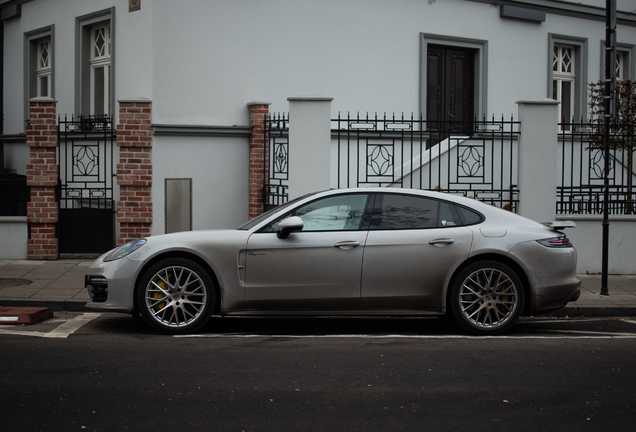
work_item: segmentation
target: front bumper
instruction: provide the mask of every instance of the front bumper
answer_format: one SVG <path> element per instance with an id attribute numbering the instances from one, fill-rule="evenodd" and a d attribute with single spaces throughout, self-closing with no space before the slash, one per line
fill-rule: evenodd
<path id="1" fill-rule="evenodd" d="M 89 267 L 85 278 L 86 284 L 86 288 L 92 301 L 85 304 L 87 308 L 105 311 L 111 311 L 128 313 L 132 313 L 134 309 L 134 288 L 139 266 L 138 262 L 132 261 L 125 257 L 116 261 L 104 262 L 102 256 Z"/>

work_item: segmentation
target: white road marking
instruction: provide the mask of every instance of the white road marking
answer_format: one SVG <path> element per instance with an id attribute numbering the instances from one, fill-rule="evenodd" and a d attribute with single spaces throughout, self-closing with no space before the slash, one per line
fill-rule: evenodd
<path id="1" fill-rule="evenodd" d="M 391 338 L 406 339 L 471 339 L 475 340 L 480 339 L 622 339 L 629 338 L 636 339 L 636 334 L 622 333 L 608 333 L 580 332 L 580 335 L 546 336 L 513 335 L 485 336 L 451 335 L 400 335 L 396 334 L 390 335 L 372 335 L 350 334 L 328 335 L 261 335 L 253 334 L 249 335 L 231 334 L 203 334 L 181 335 L 175 335 L 174 338 L 225 338 L 229 339 L 234 338 L 266 338 L 270 339 L 277 338 L 302 339 L 320 338 L 361 339 L 387 339 Z M 567 331 L 561 331 L 555 330 L 556 333 L 572 333 Z"/>
<path id="2" fill-rule="evenodd" d="M 629 337 L 636 337 L 633 333 L 602 332 L 588 331 L 569 330 L 565 330 L 543 329 L 535 329 L 534 331 L 546 332 L 555 333 L 559 333 L 582 334 L 596 334 L 606 336 Z"/>
<path id="3" fill-rule="evenodd" d="M 633 324 L 636 324 L 636 320 L 632 320 L 624 319 L 621 321 Z"/>
<path id="4" fill-rule="evenodd" d="M 101 313 L 85 313 L 78 316 L 72 320 L 65 323 L 48 333 L 47 333 L 42 337 L 53 338 L 66 338 L 72 334 L 84 325 L 102 315 Z"/>
<path id="5" fill-rule="evenodd" d="M 47 333 L 35 331 L 11 330 L 0 329 L 0 334 L 30 336 L 49 338 L 66 338 L 75 332 L 84 325 L 102 315 L 101 313 L 85 313 L 65 322 L 53 330 Z"/>
<path id="6" fill-rule="evenodd" d="M 0 334 L 13 335 L 28 336 L 32 336 L 43 337 L 46 333 L 30 331 L 24 331 L 12 330 L 0 329 Z"/>

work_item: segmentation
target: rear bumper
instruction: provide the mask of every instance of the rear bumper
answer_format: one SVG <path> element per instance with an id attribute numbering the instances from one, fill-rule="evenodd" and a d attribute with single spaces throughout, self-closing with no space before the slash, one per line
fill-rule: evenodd
<path id="1" fill-rule="evenodd" d="M 524 314 L 544 313 L 564 307 L 568 302 L 576 300 L 580 295 L 581 280 L 576 276 L 577 254 L 573 247 L 561 248 L 548 248 L 534 241 L 517 244 L 509 253 L 524 270 L 528 284 L 529 292 Z"/>
<path id="2" fill-rule="evenodd" d="M 577 282 L 569 285 L 545 287 L 537 290 L 537 294 L 534 294 L 535 299 L 534 303 L 534 307 L 529 310 L 530 313 L 545 313 L 563 308 L 571 301 L 575 301 L 580 297 L 581 291 L 580 287 L 581 283 L 580 280 Z"/>

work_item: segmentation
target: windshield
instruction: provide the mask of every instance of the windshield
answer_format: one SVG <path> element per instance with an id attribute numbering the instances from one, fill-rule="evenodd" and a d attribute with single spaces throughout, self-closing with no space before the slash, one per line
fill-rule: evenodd
<path id="1" fill-rule="evenodd" d="M 237 229 L 240 230 L 248 230 L 259 224 L 261 222 L 269 217 L 273 214 L 285 209 L 298 201 L 308 197 L 314 195 L 319 192 L 315 192 L 300 197 L 281 205 L 269 210 L 239 226 Z"/>

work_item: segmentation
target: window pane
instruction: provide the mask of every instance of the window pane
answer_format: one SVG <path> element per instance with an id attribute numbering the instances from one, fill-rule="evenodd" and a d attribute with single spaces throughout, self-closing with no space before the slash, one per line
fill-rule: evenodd
<path id="1" fill-rule="evenodd" d="M 439 207 L 439 202 L 435 200 L 419 197 L 400 195 L 384 195 L 383 203 L 381 213 L 381 220 L 379 229 L 408 229 L 431 228 L 437 227 Z"/>
<path id="2" fill-rule="evenodd" d="M 439 213 L 439 221 L 437 225 L 439 227 L 449 227 L 458 226 L 462 225 L 460 220 L 457 220 L 454 212 L 450 204 L 444 202 L 440 202 Z"/>
<path id="3" fill-rule="evenodd" d="M 96 115 L 101 115 L 105 114 L 104 109 L 104 67 L 97 67 L 93 69 L 94 77 L 94 106 L 93 113 Z"/>
<path id="4" fill-rule="evenodd" d="M 276 232 L 278 227 L 278 223 L 288 217 L 297 216 L 303 220 L 304 226 L 302 231 L 325 231 L 358 230 L 361 223 L 368 195 L 364 194 L 353 194 L 349 195 L 325 198 L 307 204 L 289 213 L 262 231 L 269 232 Z"/>
<path id="5" fill-rule="evenodd" d="M 571 123 L 572 109 L 571 103 L 572 95 L 572 82 L 568 81 L 563 81 L 561 85 L 562 85 L 561 110 L 562 118 L 564 123 Z"/>
<path id="6" fill-rule="evenodd" d="M 46 40 L 41 42 L 38 46 L 38 65 L 37 69 L 42 69 L 49 68 L 50 66 L 49 46 L 49 42 L 50 41 Z"/>
<path id="7" fill-rule="evenodd" d="M 572 67 L 572 48 L 568 48 L 564 47 L 562 49 L 562 59 L 563 63 L 562 72 L 568 73 L 572 73 L 573 72 Z"/>
<path id="8" fill-rule="evenodd" d="M 456 208 L 460 214 L 465 224 L 468 225 L 479 223 L 482 219 L 480 215 L 466 208 L 460 206 L 456 206 Z"/>
<path id="9" fill-rule="evenodd" d="M 44 75 L 46 76 L 41 76 L 39 77 L 38 88 L 38 96 L 41 97 L 48 97 L 49 95 L 48 88 L 49 90 L 49 75 Z"/>
<path id="10" fill-rule="evenodd" d="M 623 53 L 617 53 L 616 58 L 616 79 L 621 80 L 623 79 L 623 61 L 624 57 Z"/>
<path id="11" fill-rule="evenodd" d="M 93 58 L 97 58 L 106 56 L 106 37 L 105 33 L 106 29 L 105 27 L 99 27 L 94 29 L 93 34 Z"/>
<path id="12" fill-rule="evenodd" d="M 359 228 L 367 198 L 367 195 L 347 195 L 345 196 L 331 197 L 308 204 L 296 210 L 295 215 L 301 218 L 304 223 L 304 227 L 302 231 L 323 231 L 346 230 L 356 230 Z"/>

